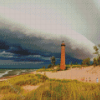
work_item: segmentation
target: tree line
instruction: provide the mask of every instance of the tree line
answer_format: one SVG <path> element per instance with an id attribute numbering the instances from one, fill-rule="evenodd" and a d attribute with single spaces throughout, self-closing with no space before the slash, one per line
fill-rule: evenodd
<path id="1" fill-rule="evenodd" d="M 96 47 L 96 45 L 93 47 L 95 51 L 96 52 L 92 53 L 97 55 L 93 60 L 92 66 L 93 64 L 95 66 L 100 65 L 100 45 L 99 43 Z M 88 58 L 82 60 L 82 64 L 80 65 L 86 65 L 87 66 L 91 65 L 89 56 Z M 55 65 L 56 59 L 53 55 L 51 58 L 51 64 L 48 65 L 48 68 L 54 67 Z M 74 65 L 77 65 L 77 61 L 76 64 Z M 72 66 L 72 61 L 71 64 Z"/>
<path id="2" fill-rule="evenodd" d="M 100 44 L 96 45 L 98 46 L 94 46 L 94 50 L 96 51 L 93 53 L 97 55 L 98 56 L 93 59 L 93 65 L 95 66 L 100 65 Z"/>
<path id="3" fill-rule="evenodd" d="M 100 45 L 99 43 L 96 47 L 96 45 L 93 47 L 95 51 L 93 54 L 96 54 L 96 56 L 93 60 L 92 66 L 93 64 L 95 66 L 100 65 Z M 82 64 L 85 65 L 90 65 L 90 58 L 85 58 L 87 59 L 83 59 Z"/>

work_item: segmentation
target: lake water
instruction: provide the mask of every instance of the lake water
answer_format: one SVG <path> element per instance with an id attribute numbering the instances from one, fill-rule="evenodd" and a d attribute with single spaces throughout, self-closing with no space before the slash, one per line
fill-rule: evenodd
<path id="1" fill-rule="evenodd" d="M 20 74 L 32 72 L 38 70 L 36 69 L 0 69 L 0 78 L 7 76 L 20 75 Z"/>

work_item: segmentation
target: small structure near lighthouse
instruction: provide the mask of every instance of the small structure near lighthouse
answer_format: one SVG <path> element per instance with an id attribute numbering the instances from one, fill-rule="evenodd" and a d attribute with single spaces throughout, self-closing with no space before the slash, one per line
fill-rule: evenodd
<path id="1" fill-rule="evenodd" d="M 65 45 L 64 41 L 62 41 L 61 48 L 61 60 L 60 65 L 60 69 L 63 70 L 65 69 Z"/>

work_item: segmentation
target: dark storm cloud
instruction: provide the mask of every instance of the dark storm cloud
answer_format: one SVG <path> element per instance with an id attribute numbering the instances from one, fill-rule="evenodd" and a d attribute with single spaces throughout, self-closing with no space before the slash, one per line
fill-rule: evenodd
<path id="1" fill-rule="evenodd" d="M 35 35 L 29 36 L 25 35 L 23 31 L 18 30 L 12 31 L 11 30 L 6 28 L 2 28 L 1 30 L 0 28 L 0 49 L 4 49 L 6 52 L 10 52 L 21 56 L 26 55 L 38 55 L 50 57 L 53 55 L 59 58 L 60 58 L 61 44 L 60 46 L 61 42 L 61 41 L 57 39 L 56 40 L 52 39 L 48 39 L 48 40 L 42 37 L 36 37 Z M 80 47 L 74 50 L 75 49 L 72 49 L 71 45 L 71 41 L 68 39 L 63 37 L 64 40 L 67 40 L 65 41 L 66 47 L 66 54 L 67 54 L 73 57 L 80 58 L 92 57 L 92 55 L 88 52 L 81 48 Z M 25 58 L 21 58 L 18 60 L 24 60 L 28 58 L 23 59 Z M 34 60 L 33 58 L 34 61 L 37 60 L 40 61 L 40 59 L 36 59 Z M 76 43 L 74 46 L 77 45 Z M 34 33 L 37 34 L 39 33 Z M 31 58 L 30 59 L 31 61 Z"/>
<path id="2" fill-rule="evenodd" d="M 30 32 L 30 30 L 27 30 L 21 26 L 21 27 L 15 24 L 10 23 L 6 22 L 4 24 L 1 20 L 0 22 L 0 50 L 3 50 L 7 52 L 13 53 L 15 57 L 20 56 L 36 55 L 40 55 L 44 57 L 49 57 L 54 56 L 58 58 L 60 58 L 61 47 L 61 43 L 63 39 L 64 40 L 66 45 L 66 56 L 68 55 L 74 57 L 74 58 L 83 59 L 87 57 L 93 58 L 92 57 L 94 56 L 87 50 L 85 50 L 89 48 L 84 48 L 84 46 L 79 46 L 78 48 L 77 43 L 75 43 L 69 39 L 70 38 L 64 37 L 66 36 L 62 34 L 62 36 L 58 38 L 55 37 L 54 39 L 53 34 L 51 34 L 52 38 L 46 39 L 45 37 L 46 33 L 44 34 L 41 33 L 43 32 L 34 32 L 36 31 Z M 27 58 L 24 59 L 24 57 L 21 59 L 20 60 L 27 59 Z M 76 49 L 71 48 L 73 47 L 76 47 Z M 39 61 L 41 60 L 39 59 L 38 59 Z M 35 62 L 34 58 L 33 59 Z M 30 35 L 31 34 L 33 35 Z"/>
<path id="3" fill-rule="evenodd" d="M 7 49 L 5 50 L 9 49 L 9 47 L 5 41 L 0 40 L 0 49 Z"/>
<path id="4" fill-rule="evenodd" d="M 20 55 L 8 52 L 2 51 L 0 53 L 0 60 L 11 60 L 17 62 L 15 61 L 20 62 L 24 62 L 22 61 L 27 62 L 50 62 L 50 58 L 49 57 L 45 57 L 38 55 Z"/>

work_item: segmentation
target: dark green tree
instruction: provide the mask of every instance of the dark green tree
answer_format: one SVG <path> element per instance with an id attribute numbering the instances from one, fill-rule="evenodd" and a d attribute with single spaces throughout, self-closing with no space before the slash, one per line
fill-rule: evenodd
<path id="1" fill-rule="evenodd" d="M 71 61 L 71 67 L 73 63 Z"/>
<path id="2" fill-rule="evenodd" d="M 51 62 L 53 65 L 54 67 L 56 60 L 54 56 L 53 55 L 51 58 Z"/>
<path id="3" fill-rule="evenodd" d="M 94 58 L 93 61 L 93 65 L 96 66 L 98 65 L 98 62 L 96 58 Z"/>
<path id="4" fill-rule="evenodd" d="M 48 68 L 51 68 L 53 66 L 50 64 L 49 63 Z"/>
<path id="5" fill-rule="evenodd" d="M 75 64 L 77 65 L 79 63 L 76 62 Z"/>
<path id="6" fill-rule="evenodd" d="M 88 65 L 89 67 L 90 63 L 90 58 L 85 58 L 87 59 L 83 59 L 82 64 L 83 65 Z"/>
<path id="7" fill-rule="evenodd" d="M 99 50 L 100 48 L 100 44 L 98 44 L 98 45 L 93 47 L 95 51 L 94 54 L 97 54 L 97 56 L 94 60 L 93 62 L 97 63 L 94 65 L 100 65 L 100 54 Z"/>
<path id="8" fill-rule="evenodd" d="M 99 55 L 99 51 L 97 50 L 99 50 L 97 46 L 94 46 L 94 47 L 95 52 L 93 53 Z"/>
<path id="9" fill-rule="evenodd" d="M 100 55 L 97 60 L 98 60 L 98 65 L 100 65 Z"/>
<path id="10" fill-rule="evenodd" d="M 44 66 L 41 68 L 45 69 L 45 66 Z"/>

